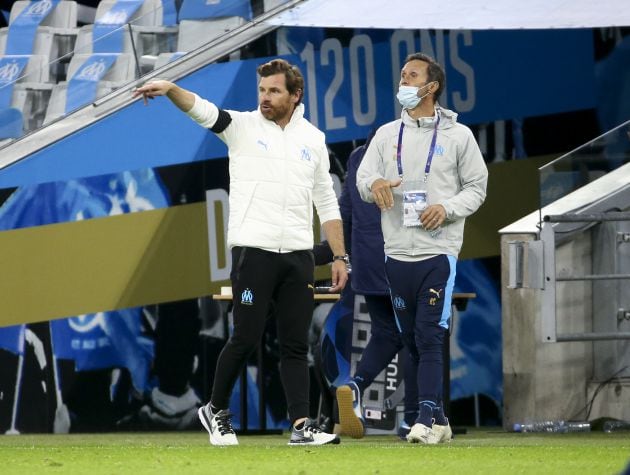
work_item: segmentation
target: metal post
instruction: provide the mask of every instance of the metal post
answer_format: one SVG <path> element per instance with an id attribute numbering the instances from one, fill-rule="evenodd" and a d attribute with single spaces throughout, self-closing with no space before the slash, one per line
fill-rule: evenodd
<path id="1" fill-rule="evenodd" d="M 544 342 L 556 342 L 556 276 L 555 253 L 555 235 L 553 225 L 549 222 L 544 222 L 541 233 L 541 239 L 543 243 L 543 273 L 544 279 L 541 300 L 541 311 L 542 337 Z"/>

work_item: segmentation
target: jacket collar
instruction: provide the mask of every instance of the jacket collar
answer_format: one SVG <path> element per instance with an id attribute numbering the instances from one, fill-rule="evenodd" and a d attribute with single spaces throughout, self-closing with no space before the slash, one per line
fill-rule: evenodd
<path id="1" fill-rule="evenodd" d="M 426 128 L 431 129 L 435 126 L 435 122 L 439 113 L 440 119 L 440 129 L 453 127 L 452 126 L 456 123 L 458 114 L 448 109 L 443 108 L 436 104 L 435 111 L 435 115 L 432 117 L 422 117 L 418 119 L 414 119 L 408 114 L 407 110 L 403 110 L 401 114 L 401 118 L 405 126 L 413 128 Z"/>

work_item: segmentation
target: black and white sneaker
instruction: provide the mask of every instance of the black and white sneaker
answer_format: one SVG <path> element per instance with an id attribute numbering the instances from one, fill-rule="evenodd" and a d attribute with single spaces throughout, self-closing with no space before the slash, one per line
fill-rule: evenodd
<path id="1" fill-rule="evenodd" d="M 337 435 L 324 432 L 318 427 L 315 425 L 314 421 L 308 419 L 301 425 L 303 426 L 299 429 L 294 426 L 293 425 L 290 439 L 288 443 L 289 446 L 321 445 L 332 444 L 339 444 L 340 440 Z"/>
<path id="2" fill-rule="evenodd" d="M 231 414 L 227 409 L 220 410 L 215 414 L 213 414 L 209 403 L 199 408 L 198 413 L 199 418 L 202 424 L 209 434 L 209 440 L 212 445 L 223 446 L 238 445 L 238 441 L 231 423 Z"/>

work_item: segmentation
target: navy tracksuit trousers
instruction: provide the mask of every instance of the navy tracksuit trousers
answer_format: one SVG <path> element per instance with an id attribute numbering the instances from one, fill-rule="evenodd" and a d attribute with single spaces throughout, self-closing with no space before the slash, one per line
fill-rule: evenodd
<path id="1" fill-rule="evenodd" d="M 402 334 L 403 341 L 409 350 L 412 359 L 418 363 L 418 375 L 419 400 L 420 406 L 425 400 L 434 406 L 441 403 L 443 378 L 443 355 L 445 339 L 448 333 L 456 268 L 456 257 L 439 255 L 428 259 L 411 262 L 401 261 L 390 257 L 386 258 L 386 274 L 390 284 L 391 296 L 398 326 Z"/>

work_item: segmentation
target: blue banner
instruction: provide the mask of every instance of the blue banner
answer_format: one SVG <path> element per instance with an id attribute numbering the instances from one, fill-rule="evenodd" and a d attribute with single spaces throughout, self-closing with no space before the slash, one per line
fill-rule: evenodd
<path id="1" fill-rule="evenodd" d="M 66 92 L 66 99 L 65 112 L 69 113 L 95 100 L 97 93 L 98 84 L 110 69 L 118 57 L 118 54 L 111 54 L 95 53 L 83 63 L 70 80 Z"/>
<path id="2" fill-rule="evenodd" d="M 17 138 L 21 136 L 23 131 L 23 118 L 22 113 L 19 109 L 13 108 L 5 108 L 7 109 L 0 108 L 0 140 L 11 138 Z"/>
<path id="3" fill-rule="evenodd" d="M 176 6 L 174 0 L 162 0 L 163 13 L 162 26 L 172 26 L 177 25 L 177 11 Z"/>
<path id="4" fill-rule="evenodd" d="M 95 20 L 93 28 L 93 51 L 96 53 L 120 53 L 123 49 L 123 35 L 130 33 L 124 26 L 143 3 L 144 0 L 117 0 L 107 12 L 102 17 Z"/>
<path id="5" fill-rule="evenodd" d="M 217 18 L 221 17 L 238 16 L 248 20 L 252 20 L 252 13 L 250 0 L 214 0 L 210 1 L 200 0 L 184 0 L 180 8 L 179 17 L 180 20 Z"/>
<path id="6" fill-rule="evenodd" d="M 133 308 L 119 311 L 105 312 L 52 321 L 51 325 L 54 353 L 57 358 L 74 360 L 76 371 L 85 371 L 116 367 L 123 367 L 129 369 L 134 387 L 140 392 L 148 390 L 149 372 L 154 356 L 154 342 L 142 336 L 141 319 L 142 308 Z"/>
<path id="7" fill-rule="evenodd" d="M 25 325 L 15 325 L 17 326 L 4 327 L 0 328 L 0 348 L 18 355 L 22 355 L 24 351 L 24 335 Z"/>
<path id="8" fill-rule="evenodd" d="M 8 55 L 6 56 L 0 57 L 0 109 L 7 108 L 11 106 L 13 89 L 16 80 L 20 78 L 29 60 L 29 56 L 25 55 Z"/>
<path id="9" fill-rule="evenodd" d="M 400 108 L 395 97 L 405 56 L 419 50 L 434 57 L 446 68 L 447 85 L 440 99 L 441 105 L 458 112 L 460 121 L 469 125 L 515 118 L 543 115 L 591 108 L 596 104 L 592 32 L 588 30 L 509 31 L 437 31 L 433 33 L 426 31 L 396 30 L 384 41 L 383 32 L 356 34 L 347 43 L 335 38 L 328 38 L 319 43 L 312 43 L 313 32 L 295 56 L 286 57 L 301 66 L 306 81 L 306 105 L 310 120 L 326 133 L 328 142 L 346 141 L 366 136 L 371 128 L 392 120 L 400 115 Z M 298 49 L 301 43 L 294 39 L 291 48 Z M 544 82 L 541 83 L 540 71 L 544 71 Z M 566 51 L 580 51 L 569 55 Z"/>
<path id="10" fill-rule="evenodd" d="M 89 178 L 80 180 L 22 187 L 15 191 L 0 209 L 0 230 L 4 230 L 69 221 L 75 221 L 165 207 L 169 205 L 168 196 L 159 179 L 151 169 Z M 147 388 L 149 368 L 153 359 L 153 342 L 143 337 L 141 325 L 142 316 L 140 307 L 124 310 L 87 315 L 58 320 L 52 323 L 54 350 L 57 357 L 74 360 L 78 371 L 111 367 L 125 367 L 130 371 L 134 385 L 139 392 Z"/>
<path id="11" fill-rule="evenodd" d="M 156 174 L 150 169 L 146 169 L 69 181 L 19 187 L 0 208 L 0 231 L 56 223 L 89 219 L 166 207 L 169 205 L 168 194 Z"/>
<path id="12" fill-rule="evenodd" d="M 60 0 L 40 0 L 36 1 L 31 1 L 27 7 L 17 16 L 9 26 L 5 54 L 13 55 L 20 54 L 28 55 L 32 54 L 37 29 L 40 24 L 56 6 Z"/>
<path id="13" fill-rule="evenodd" d="M 477 294 L 476 298 L 469 300 L 466 310 L 459 312 L 453 322 L 453 333 L 451 337 L 451 400 L 469 397 L 475 394 L 483 394 L 495 401 L 498 406 L 502 406 L 502 349 L 500 288 L 481 260 L 466 260 L 457 262 L 457 277 L 454 292 L 469 292 L 473 291 Z"/>

